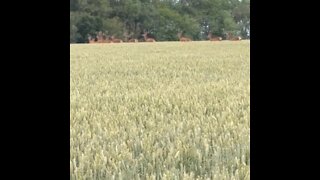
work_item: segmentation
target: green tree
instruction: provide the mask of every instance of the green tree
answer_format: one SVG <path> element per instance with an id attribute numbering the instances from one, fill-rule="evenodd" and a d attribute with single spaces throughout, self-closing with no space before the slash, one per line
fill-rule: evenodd
<path id="1" fill-rule="evenodd" d="M 79 16 L 77 12 L 70 12 L 70 43 L 72 43 L 77 42 L 77 41 L 80 36 L 80 34 L 78 32 L 77 21 L 78 23 Z"/>
<path id="2" fill-rule="evenodd" d="M 135 38 L 139 38 L 141 32 L 147 31 L 155 36 L 158 41 L 165 41 L 178 40 L 177 33 L 181 31 L 185 35 L 190 37 L 195 40 L 206 39 L 209 32 L 211 32 L 215 35 L 223 36 L 227 32 L 232 32 L 240 35 L 245 38 L 249 37 L 250 27 L 250 0 L 159 0 L 70 0 L 70 42 L 86 42 L 88 34 L 94 35 L 97 31 L 102 31 L 109 35 L 113 35 L 120 38 L 128 37 L 129 34 Z"/>
<path id="3" fill-rule="evenodd" d="M 240 32 L 241 36 L 245 38 L 249 38 L 250 26 L 250 0 L 242 0 L 240 4 L 236 7 L 233 10 L 233 14 L 235 21 L 239 24 Z"/>

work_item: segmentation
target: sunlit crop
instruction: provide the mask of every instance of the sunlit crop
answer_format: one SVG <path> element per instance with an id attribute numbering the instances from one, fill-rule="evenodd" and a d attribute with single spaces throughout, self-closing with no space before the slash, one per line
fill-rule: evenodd
<path id="1" fill-rule="evenodd" d="M 190 42 L 186 43 L 176 42 L 104 44 L 78 44 L 70 45 L 70 98 L 71 102 L 70 147 L 70 179 L 121 179 L 125 180 L 138 179 L 183 179 L 246 180 L 250 179 L 250 82 L 250 41 L 239 41 L 235 42 L 224 41 L 220 42 Z"/>

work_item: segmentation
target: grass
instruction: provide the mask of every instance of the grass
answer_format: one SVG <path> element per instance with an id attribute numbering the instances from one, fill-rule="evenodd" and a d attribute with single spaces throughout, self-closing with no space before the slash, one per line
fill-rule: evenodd
<path id="1" fill-rule="evenodd" d="M 250 127 L 250 41 L 230 42 L 191 42 L 187 43 L 175 42 L 105 44 L 76 44 L 70 45 L 70 86 L 71 113 L 70 142 L 70 179 L 180 179 L 214 179 L 219 180 L 240 179 L 250 179 L 250 149 L 249 145 Z"/>

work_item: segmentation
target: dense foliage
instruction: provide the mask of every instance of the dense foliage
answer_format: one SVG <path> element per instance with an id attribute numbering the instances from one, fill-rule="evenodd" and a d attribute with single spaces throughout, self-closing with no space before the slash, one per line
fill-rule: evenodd
<path id="1" fill-rule="evenodd" d="M 206 39 L 209 31 L 216 35 L 224 37 L 226 32 L 230 32 L 241 36 L 245 39 L 249 38 L 250 24 L 250 0 L 70 0 L 70 43 L 80 43 L 87 42 L 88 35 L 94 35 L 98 32 L 101 31 L 108 35 L 113 35 L 119 38 L 125 39 L 129 37 L 137 38 L 141 38 L 141 32 L 146 31 L 155 35 L 157 41 L 173 41 L 178 39 L 177 33 L 181 32 L 195 40 L 202 40 Z"/>

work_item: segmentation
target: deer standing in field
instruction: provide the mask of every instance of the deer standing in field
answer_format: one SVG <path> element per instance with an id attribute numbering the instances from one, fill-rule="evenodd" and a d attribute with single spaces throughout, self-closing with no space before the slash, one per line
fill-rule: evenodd
<path id="1" fill-rule="evenodd" d="M 88 43 L 90 44 L 97 43 L 96 39 L 94 38 L 90 35 L 88 35 Z"/>
<path id="2" fill-rule="evenodd" d="M 208 37 L 210 41 L 222 41 L 222 37 L 217 36 L 213 36 L 211 32 L 209 32 Z"/>
<path id="3" fill-rule="evenodd" d="M 132 34 L 131 32 L 129 36 L 128 32 L 125 32 L 125 34 L 124 32 L 125 42 L 137 42 L 139 41 L 131 36 L 133 36 L 133 32 Z"/>
<path id="4" fill-rule="evenodd" d="M 107 36 L 106 37 L 105 33 L 102 33 L 101 31 L 97 33 L 95 34 L 97 34 L 95 38 L 94 38 L 90 35 L 88 35 L 88 41 L 90 44 L 95 43 L 109 43 L 111 42 Z"/>
<path id="5" fill-rule="evenodd" d="M 103 43 L 104 40 L 103 37 L 104 39 L 103 35 L 104 35 L 101 31 L 99 32 L 98 32 L 96 36 L 97 42 L 98 43 Z"/>
<path id="6" fill-rule="evenodd" d="M 155 37 L 152 37 L 146 32 L 144 32 L 143 35 L 145 42 L 155 42 L 157 41 L 153 38 Z"/>
<path id="7" fill-rule="evenodd" d="M 89 44 L 93 44 L 97 43 L 96 39 L 92 39 L 94 38 L 90 39 L 89 40 Z"/>
<path id="8" fill-rule="evenodd" d="M 241 41 L 242 38 L 239 36 L 234 36 L 230 33 L 227 33 L 226 36 L 227 40 L 234 41 Z"/>
<path id="9" fill-rule="evenodd" d="M 182 33 L 181 32 L 177 34 L 179 38 L 179 39 L 181 42 L 185 42 L 192 41 L 190 38 L 182 36 Z"/>
<path id="10" fill-rule="evenodd" d="M 109 37 L 104 33 L 103 32 L 102 37 L 101 43 L 111 43 L 111 41 Z"/>
<path id="11" fill-rule="evenodd" d="M 96 38 L 96 42 L 94 43 L 110 43 L 110 41 L 106 35 L 107 34 L 103 33 L 101 31 L 97 33 Z"/>
<path id="12" fill-rule="evenodd" d="M 114 38 L 113 34 L 110 38 L 111 42 L 116 43 L 121 43 L 124 42 L 120 39 Z"/>
<path id="13" fill-rule="evenodd" d="M 131 38 L 127 41 L 130 42 L 138 42 L 138 39 Z"/>

